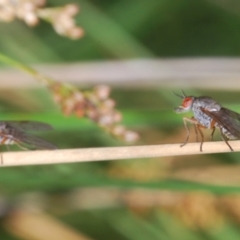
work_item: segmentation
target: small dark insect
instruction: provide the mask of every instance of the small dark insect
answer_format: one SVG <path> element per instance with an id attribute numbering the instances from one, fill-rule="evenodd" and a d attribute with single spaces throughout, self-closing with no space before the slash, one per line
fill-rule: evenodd
<path id="1" fill-rule="evenodd" d="M 178 94 L 173 93 L 182 99 L 182 104 L 178 107 L 173 110 L 177 113 L 182 113 L 192 111 L 194 116 L 192 118 L 188 118 L 184 117 L 183 120 L 187 132 L 187 136 L 185 142 L 181 146 L 185 146 L 188 141 L 189 137 L 189 130 L 186 122 L 194 123 L 196 136 L 198 141 L 198 132 L 201 137 L 200 150 L 201 152 L 204 138 L 201 128 L 212 129 L 211 138 L 212 139 L 216 128 L 220 129 L 221 136 L 232 152 L 233 150 L 227 140 L 231 140 L 240 138 L 240 114 L 228 109 L 223 107 L 213 99 L 209 97 L 205 96 L 196 97 L 194 96 L 187 96 L 182 90 L 182 96 Z"/>
<path id="2" fill-rule="evenodd" d="M 53 128 L 48 124 L 35 121 L 0 121 L 0 145 L 10 145 L 15 144 L 22 148 L 27 149 L 33 149 L 31 148 L 40 149 L 56 149 L 56 146 L 42 139 L 28 133 L 26 132 L 29 131 L 41 131 L 50 130 Z"/>

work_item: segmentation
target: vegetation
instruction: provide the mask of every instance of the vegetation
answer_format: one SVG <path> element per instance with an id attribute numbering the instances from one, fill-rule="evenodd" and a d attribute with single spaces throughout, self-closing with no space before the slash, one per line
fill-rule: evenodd
<path id="1" fill-rule="evenodd" d="M 34 239 L 31 230 L 37 228 L 20 226 L 19 222 L 45 223 L 50 218 L 57 222 L 48 221 L 48 228 L 43 231 L 55 233 L 59 230 L 55 224 L 61 222 L 61 229 L 77 232 L 77 238 L 72 237 L 67 239 L 114 239 L 118 240 L 173 239 L 206 239 L 210 240 L 239 239 L 240 209 L 240 200 L 239 153 L 233 153 L 169 157 L 154 159 L 143 159 L 17 167 L 4 167 L 0 169 L 0 212 L 3 219 L 0 230 L 1 239 Z M 196 57 L 237 57 L 240 53 L 240 6 L 239 2 L 226 3 L 212 0 L 200 1 L 181 0 L 177 1 L 143 1 L 135 0 L 107 1 L 92 1 L 82 0 L 77 2 L 80 7 L 80 13 L 75 17 L 77 25 L 85 32 L 77 41 L 58 35 L 46 21 L 30 29 L 21 19 L 10 23 L 1 22 L 1 39 L 0 52 L 5 55 L 39 71 L 42 75 L 48 75 L 46 66 L 52 67 L 52 63 L 65 67 L 76 63 L 90 65 L 96 62 L 109 64 L 109 75 L 111 71 L 111 61 L 124 60 L 153 60 L 169 58 Z M 123 117 L 122 123 L 126 128 L 138 133 L 141 138 L 134 145 L 166 144 L 184 142 L 186 133 L 180 116 L 174 113 L 172 109 L 180 104 L 179 99 L 171 91 L 179 92 L 182 87 L 188 94 L 209 95 L 228 107 L 240 112 L 239 102 L 238 85 L 230 87 L 236 91 L 220 88 L 216 79 L 214 88 L 208 89 L 209 80 L 199 78 L 201 82 L 197 82 L 192 79 L 168 79 L 156 81 L 146 77 L 144 85 L 128 76 L 130 81 L 114 79 L 110 82 L 111 96 Z M 73 148 L 121 146 L 129 144 L 114 136 L 90 119 L 72 115 L 64 116 L 59 107 L 53 100 L 51 92 L 33 77 L 23 89 L 18 78 L 0 79 L 0 102 L 1 120 L 19 120 L 26 119 L 46 122 L 54 126 L 54 131 L 41 133 L 41 137 L 63 149 Z M 72 81 L 66 77 L 66 81 L 81 91 L 91 92 L 95 85 L 86 81 Z M 47 4 L 52 7 L 68 4 L 69 1 L 50 0 Z M 7 62 L 2 61 L 0 74 L 5 71 Z M 96 78 L 99 84 L 104 84 L 104 80 Z M 14 70 L 14 65 L 9 64 L 8 69 Z M 42 63 L 46 72 L 39 70 Z M 7 151 L 6 146 L 1 146 L 1 151 Z M 191 141 L 195 141 L 193 128 Z M 8 87 L 10 82 L 14 82 L 14 87 Z M 220 141 L 220 136 L 216 134 L 215 139 Z M 20 149 L 10 146 L 11 151 Z M 50 76 L 55 82 L 60 80 Z M 206 138 L 210 133 L 205 131 Z M 33 217 L 39 216 L 38 221 Z M 23 78 L 19 72 L 19 79 Z"/>

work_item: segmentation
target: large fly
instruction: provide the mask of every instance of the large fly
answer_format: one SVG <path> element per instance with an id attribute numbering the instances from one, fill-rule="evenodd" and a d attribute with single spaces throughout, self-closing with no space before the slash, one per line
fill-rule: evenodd
<path id="1" fill-rule="evenodd" d="M 29 133 L 27 132 L 30 131 L 41 131 L 50 130 L 52 129 L 51 125 L 45 123 L 34 121 L 0 121 L 0 145 L 11 145 L 15 144 L 24 149 L 56 149 L 56 146 L 44 140 Z"/>
<path id="2" fill-rule="evenodd" d="M 228 140 L 232 140 L 240 138 L 240 114 L 229 109 L 223 107 L 216 101 L 210 97 L 204 96 L 197 97 L 193 96 L 187 96 L 182 90 L 182 95 L 174 94 L 182 99 L 182 104 L 178 107 L 173 110 L 177 113 L 182 113 L 190 111 L 194 112 L 193 113 L 193 118 L 188 118 L 184 117 L 183 120 L 187 132 L 187 136 L 185 142 L 181 146 L 181 147 L 187 144 L 190 135 L 189 130 L 187 124 L 188 122 L 193 123 L 195 127 L 196 136 L 198 139 L 198 132 L 201 137 L 200 150 L 201 152 L 204 138 L 201 128 L 212 129 L 211 137 L 211 141 L 212 139 L 216 128 L 220 129 L 219 130 L 222 138 L 229 147 L 232 152 L 233 150 L 228 141 Z"/>

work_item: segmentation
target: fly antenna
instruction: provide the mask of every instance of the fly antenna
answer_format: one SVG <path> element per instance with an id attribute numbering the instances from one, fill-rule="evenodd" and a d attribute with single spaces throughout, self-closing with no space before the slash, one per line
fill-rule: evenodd
<path id="1" fill-rule="evenodd" d="M 184 96 L 181 96 L 181 95 L 174 92 L 173 93 L 173 94 L 182 99 L 186 98 L 185 97 L 185 93 Z"/>
<path id="2" fill-rule="evenodd" d="M 184 91 L 182 90 L 184 89 L 181 89 L 183 96 L 186 97 L 186 95 Z"/>

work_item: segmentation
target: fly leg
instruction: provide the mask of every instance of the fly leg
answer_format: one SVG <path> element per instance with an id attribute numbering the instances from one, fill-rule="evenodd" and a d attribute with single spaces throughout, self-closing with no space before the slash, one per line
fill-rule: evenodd
<path id="1" fill-rule="evenodd" d="M 204 139 L 204 136 L 200 128 L 203 128 L 203 126 L 198 124 L 196 125 L 196 129 L 197 129 L 201 136 L 200 150 L 202 153 L 202 147 Z"/>
<path id="2" fill-rule="evenodd" d="M 16 145 L 20 148 L 24 150 L 29 150 L 29 148 L 22 146 L 20 142 L 15 142 Z"/>
<path id="3" fill-rule="evenodd" d="M 211 134 L 211 142 L 213 140 L 213 136 L 215 131 L 215 127 L 213 127 L 213 130 Z"/>
<path id="4" fill-rule="evenodd" d="M 197 126 L 195 125 L 199 125 L 198 124 L 197 120 L 192 117 L 193 118 L 185 118 L 184 116 L 183 120 L 184 124 L 187 134 L 185 142 L 180 145 L 180 147 L 182 147 L 186 145 L 189 139 L 190 133 L 189 129 L 187 125 L 188 122 L 192 123 L 193 125 L 194 123 L 196 136 L 198 136 Z"/>
<path id="5" fill-rule="evenodd" d="M 196 137 L 196 142 L 198 142 L 198 133 L 197 126 L 198 125 L 194 124 L 194 128 Z"/>
<path id="6" fill-rule="evenodd" d="M 0 133 L 0 137 L 1 139 L 0 145 L 4 145 L 6 140 L 7 140 L 7 139 L 4 134 Z M 0 160 L 2 166 L 4 163 L 3 157 L 1 153 L 0 154 Z"/>
<path id="7" fill-rule="evenodd" d="M 201 152 L 202 150 L 202 148 L 204 140 L 204 136 L 201 130 L 201 128 L 205 128 L 205 127 L 199 124 L 197 120 L 193 117 L 191 118 L 183 118 L 184 125 L 187 132 L 187 136 L 185 141 L 184 143 L 180 145 L 182 147 L 186 145 L 189 139 L 190 134 L 189 129 L 187 125 L 187 122 L 189 122 L 193 124 L 194 124 L 195 131 L 197 140 L 198 140 L 198 133 L 199 133 L 201 137 L 200 150 Z M 213 130 L 213 132 L 212 135 L 214 132 Z"/>
<path id="8" fill-rule="evenodd" d="M 230 149 L 231 151 L 235 151 L 233 149 L 228 142 L 228 138 L 223 134 L 222 128 L 219 128 L 220 130 L 221 135 L 222 139 L 223 139 Z"/>

